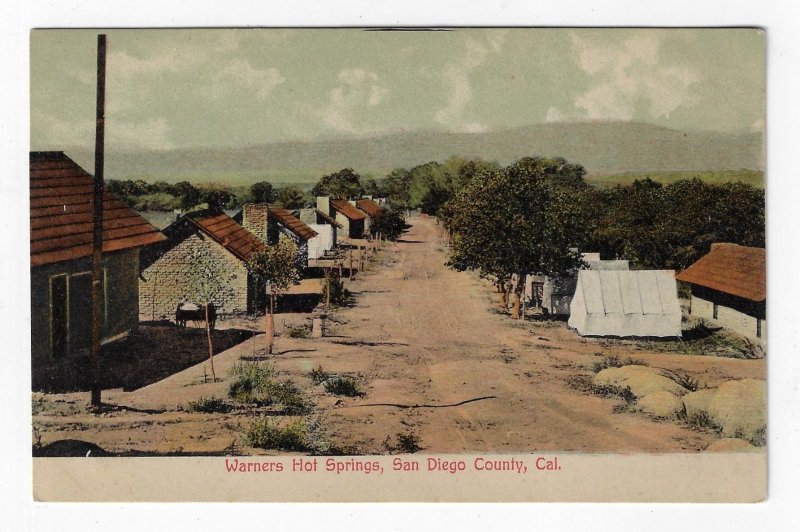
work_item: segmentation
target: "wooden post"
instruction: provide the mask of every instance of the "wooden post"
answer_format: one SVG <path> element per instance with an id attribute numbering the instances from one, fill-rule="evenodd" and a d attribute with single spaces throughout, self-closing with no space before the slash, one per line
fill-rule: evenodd
<path id="1" fill-rule="evenodd" d="M 101 302 L 103 215 L 104 177 L 104 135 L 105 101 L 106 53 L 106 34 L 99 34 L 97 38 L 97 83 L 96 106 L 96 125 L 94 182 L 92 199 L 93 209 L 92 273 L 91 278 L 91 299 L 92 335 L 90 362 L 91 398 L 91 405 L 98 408 L 101 404 L 101 389 L 99 371 L 99 361 L 101 354 L 101 341 L 102 335 L 100 306 Z"/>
<path id="2" fill-rule="evenodd" d="M 351 248 L 349 251 L 349 278 L 352 282 L 354 276 L 353 267 L 353 253 Z"/>

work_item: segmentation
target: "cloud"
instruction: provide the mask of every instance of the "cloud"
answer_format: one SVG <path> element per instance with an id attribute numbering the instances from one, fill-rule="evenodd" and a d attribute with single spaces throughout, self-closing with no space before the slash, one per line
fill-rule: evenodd
<path id="1" fill-rule="evenodd" d="M 330 90 L 327 104 L 320 113 L 325 126 L 336 131 L 354 134 L 363 132 L 357 123 L 362 119 L 365 112 L 380 105 L 390 94 L 389 89 L 381 85 L 379 77 L 375 73 L 359 68 L 348 68 L 340 71 L 337 76 L 338 85 Z"/>
<path id="2" fill-rule="evenodd" d="M 170 128 L 165 118 L 147 120 L 139 122 L 116 120 L 107 120 L 105 127 L 105 142 L 107 147 L 120 148 L 167 149 L 173 148 L 174 144 L 170 139 Z M 95 134 L 95 120 L 65 120 L 45 111 L 31 110 L 31 127 L 41 133 L 37 135 L 35 147 L 40 149 L 61 148 L 65 146 L 80 144 L 93 145 Z M 66 143 L 64 139 L 70 139 Z"/>
<path id="3" fill-rule="evenodd" d="M 501 50 L 505 34 L 492 34 L 489 40 L 489 49 L 480 42 L 470 37 L 466 38 L 464 55 L 459 59 L 445 67 L 442 77 L 447 93 L 446 105 L 434 114 L 434 120 L 452 130 L 463 132 L 482 132 L 488 129 L 485 125 L 475 122 L 470 122 L 464 118 L 464 113 L 473 98 L 470 76 L 471 72 L 485 63 L 488 56 Z"/>
<path id="4" fill-rule="evenodd" d="M 254 90 L 256 95 L 260 99 L 264 99 L 268 97 L 273 88 L 285 82 L 278 69 L 273 67 L 265 69 L 256 69 L 246 59 L 234 59 L 227 64 L 219 73 L 216 80 L 216 85 L 221 85 L 223 89 L 232 84 L 239 87 L 246 87 Z M 229 87 L 233 89 L 236 87 Z"/>
<path id="5" fill-rule="evenodd" d="M 572 42 L 578 66 L 588 75 L 590 87 L 575 98 L 574 105 L 581 117 L 593 119 L 618 119 L 629 120 L 644 114 L 656 119 L 666 117 L 681 107 L 693 105 L 698 101 L 692 87 L 701 80 L 701 74 L 689 67 L 676 65 L 664 65 L 660 52 L 665 36 L 651 32 L 635 34 L 620 42 L 608 42 L 572 35 Z"/>

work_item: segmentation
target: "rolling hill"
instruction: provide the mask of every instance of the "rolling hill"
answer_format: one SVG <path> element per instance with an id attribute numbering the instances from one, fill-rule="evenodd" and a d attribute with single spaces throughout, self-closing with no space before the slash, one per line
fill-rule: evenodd
<path id="1" fill-rule="evenodd" d="M 496 160 L 503 164 L 528 155 L 560 156 L 584 166 L 591 176 L 631 173 L 739 170 L 763 170 L 763 136 L 759 133 L 732 134 L 708 131 L 681 131 L 638 122 L 580 122 L 540 124 L 511 129 L 472 134 L 431 131 L 408 132 L 368 137 L 283 142 L 234 148 L 191 148 L 162 151 L 120 151 L 109 145 L 106 154 L 106 175 L 113 179 L 143 178 L 170 181 L 224 181 L 233 184 L 247 184 L 263 179 L 284 182 L 314 182 L 324 173 L 350 166 L 362 173 L 380 177 L 382 173 L 396 167 L 410 167 L 429 161 L 442 161 L 451 156 Z M 93 167 L 93 153 L 89 148 L 64 150 L 87 169 Z"/>

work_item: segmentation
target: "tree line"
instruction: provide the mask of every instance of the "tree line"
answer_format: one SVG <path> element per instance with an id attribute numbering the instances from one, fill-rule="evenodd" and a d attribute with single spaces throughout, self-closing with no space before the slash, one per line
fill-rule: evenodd
<path id="1" fill-rule="evenodd" d="M 606 188 L 589 185 L 585 180 L 585 168 L 560 158 L 526 157 L 508 166 L 491 168 L 476 174 L 438 206 L 436 213 L 451 235 L 451 254 L 449 264 L 456 269 L 473 269 L 494 280 L 500 292 L 506 292 L 514 274 L 565 275 L 582 266 L 581 252 L 599 251 L 604 259 L 629 259 L 634 269 L 683 269 L 708 252 L 713 242 L 727 242 L 759 247 L 765 246 L 765 191 L 743 183 L 711 184 L 696 178 L 663 185 L 648 178 Z"/>
<path id="2" fill-rule="evenodd" d="M 129 206 L 140 211 L 171 211 L 175 209 L 186 211 L 197 208 L 206 207 L 217 210 L 226 209 L 235 209 L 248 202 L 262 202 L 273 203 L 288 209 L 304 208 L 312 204 L 312 199 L 300 187 L 294 186 L 275 187 L 269 182 L 263 181 L 242 187 L 235 187 L 214 183 L 196 185 L 186 181 L 173 184 L 161 181 L 151 183 L 143 180 L 108 180 L 107 189 Z"/>

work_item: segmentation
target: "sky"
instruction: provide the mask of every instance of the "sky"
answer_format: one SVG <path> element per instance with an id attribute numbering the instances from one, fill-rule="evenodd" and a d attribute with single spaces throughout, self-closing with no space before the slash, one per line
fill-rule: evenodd
<path id="1" fill-rule="evenodd" d="M 420 129 L 473 133 L 551 122 L 598 120 L 628 120 L 646 122 L 680 130 L 763 131 L 765 110 L 765 35 L 756 29 L 457 29 L 449 31 L 369 31 L 361 29 L 108 30 L 106 144 L 113 149 L 167 149 L 190 147 L 234 147 L 281 141 L 386 134 Z M 94 146 L 97 30 L 32 30 L 31 35 L 31 150 Z"/>

